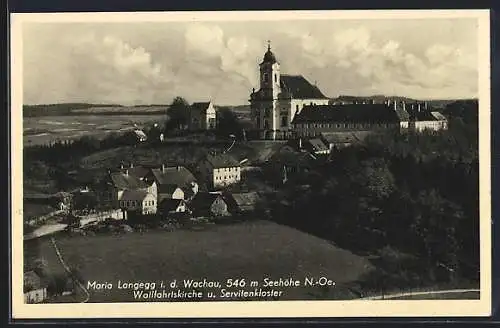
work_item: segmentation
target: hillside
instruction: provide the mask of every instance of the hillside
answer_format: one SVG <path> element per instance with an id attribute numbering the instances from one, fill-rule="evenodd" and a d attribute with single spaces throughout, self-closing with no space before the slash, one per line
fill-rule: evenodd
<path id="1" fill-rule="evenodd" d="M 125 106 L 117 104 L 100 104 L 78 103 L 62 103 L 60 104 L 25 105 L 23 107 L 23 117 L 59 116 L 78 115 L 109 115 L 126 114 L 130 115 L 134 114 L 138 115 L 151 114 L 164 114 L 168 108 L 168 105 L 147 105 Z"/>

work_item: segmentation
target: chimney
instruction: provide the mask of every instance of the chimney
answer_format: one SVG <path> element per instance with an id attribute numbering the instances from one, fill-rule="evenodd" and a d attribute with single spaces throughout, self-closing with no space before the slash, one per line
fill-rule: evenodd
<path id="1" fill-rule="evenodd" d="M 299 138 L 299 150 L 303 149 L 302 148 L 302 138 Z"/>
<path id="2" fill-rule="evenodd" d="M 179 171 L 181 170 L 181 166 L 177 166 L 176 168 L 178 172 Z"/>
<path id="3" fill-rule="evenodd" d="M 162 164 L 161 169 L 162 173 L 166 172 L 165 171 L 165 164 Z"/>
<path id="4" fill-rule="evenodd" d="M 417 106 L 418 106 L 417 109 L 418 107 L 418 112 L 422 111 L 421 110 L 421 105 L 419 102 Z"/>
<path id="5" fill-rule="evenodd" d="M 125 170 L 125 175 L 128 176 L 129 174 L 128 169 Z"/>
<path id="6" fill-rule="evenodd" d="M 132 167 L 133 169 L 134 165 L 131 161 L 130 166 L 131 169 Z"/>
<path id="7" fill-rule="evenodd" d="M 391 100 L 389 99 L 387 99 L 386 103 L 389 107 L 391 104 Z"/>
<path id="8" fill-rule="evenodd" d="M 424 103 L 424 109 L 427 110 L 428 108 L 428 103 L 426 100 Z"/>
<path id="9" fill-rule="evenodd" d="M 120 164 L 120 169 L 123 169 L 124 167 L 123 163 Z"/>
<path id="10" fill-rule="evenodd" d="M 397 108 L 397 101 L 394 101 L 394 110 L 398 109 Z"/>
<path id="11" fill-rule="evenodd" d="M 406 110 L 406 106 L 405 101 L 402 101 L 402 107 L 403 111 Z"/>

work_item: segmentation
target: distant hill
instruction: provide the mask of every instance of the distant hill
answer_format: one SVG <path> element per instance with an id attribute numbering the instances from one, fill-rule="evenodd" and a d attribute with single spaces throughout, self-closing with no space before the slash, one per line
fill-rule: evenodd
<path id="1" fill-rule="evenodd" d="M 57 116 L 80 115 L 121 115 L 119 114 L 136 115 L 161 114 L 166 112 L 168 105 L 145 105 L 125 106 L 117 104 L 100 104 L 78 103 L 64 103 L 60 104 L 25 105 L 23 105 L 23 117 Z"/>
<path id="2" fill-rule="evenodd" d="M 388 100 L 395 101 L 404 101 L 408 103 L 421 102 L 427 102 L 431 107 L 438 108 L 444 108 L 448 105 L 457 101 L 473 101 L 476 99 L 434 99 L 430 100 L 409 98 L 410 97 L 394 96 L 377 95 L 367 96 L 359 96 L 341 95 L 336 98 L 331 98 L 331 102 L 341 102 L 339 101 L 348 102 L 368 102 L 373 101 L 376 103 L 382 103 Z"/>

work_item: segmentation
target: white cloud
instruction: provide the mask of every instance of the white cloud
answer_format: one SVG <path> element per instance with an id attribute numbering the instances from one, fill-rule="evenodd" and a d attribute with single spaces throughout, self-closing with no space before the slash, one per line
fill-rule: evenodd
<path id="1" fill-rule="evenodd" d="M 245 104 L 252 87 L 258 87 L 259 63 L 266 49 L 266 40 L 272 39 L 272 49 L 280 62 L 282 73 L 302 74 L 312 82 L 316 80 L 324 93 L 329 96 L 341 94 L 395 94 L 413 97 L 475 97 L 477 90 L 477 41 L 474 36 L 472 24 L 455 21 L 452 29 L 442 29 L 432 34 L 432 21 L 425 25 L 425 32 L 416 31 L 422 23 L 382 23 L 370 21 L 342 22 L 291 22 L 286 23 L 264 22 L 254 26 L 244 22 L 220 23 L 209 22 L 128 24 L 32 24 L 23 28 L 24 40 L 24 95 L 26 103 L 72 102 L 76 101 L 125 103 L 167 103 L 180 94 L 192 102 L 211 98 L 224 103 Z M 460 25 L 461 38 L 453 34 Z"/>

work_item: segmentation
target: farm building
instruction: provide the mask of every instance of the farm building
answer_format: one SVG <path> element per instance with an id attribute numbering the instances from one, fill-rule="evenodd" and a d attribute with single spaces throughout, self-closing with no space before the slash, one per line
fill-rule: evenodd
<path id="1" fill-rule="evenodd" d="M 197 193 L 199 188 L 197 181 L 193 174 L 184 166 L 178 166 L 168 167 L 163 164 L 160 168 L 151 169 L 147 176 L 145 177 L 145 181 L 151 183 L 155 182 L 158 186 L 158 201 L 161 202 L 164 198 L 183 199 L 189 199 Z"/>
<path id="2" fill-rule="evenodd" d="M 228 193 L 224 195 L 224 197 L 228 206 L 230 213 L 234 215 L 249 213 L 262 209 L 262 201 L 263 201 L 257 192 L 248 192 L 244 193 Z"/>
<path id="3" fill-rule="evenodd" d="M 229 216 L 228 206 L 226 202 L 222 196 L 218 193 L 199 192 L 193 199 L 190 204 L 192 210 L 195 216 Z"/>
<path id="4" fill-rule="evenodd" d="M 155 214 L 157 211 L 157 200 L 156 196 L 152 193 L 144 190 L 125 190 L 122 195 L 119 201 L 120 208 L 127 211 L 135 211 L 145 215 L 148 214 Z"/>
<path id="5" fill-rule="evenodd" d="M 237 183 L 241 180 L 241 165 L 236 159 L 229 155 L 224 153 L 218 154 L 211 154 L 209 153 L 199 165 L 200 171 L 207 181 L 209 186 L 215 189 Z"/>
<path id="6" fill-rule="evenodd" d="M 47 298 L 47 292 L 48 282 L 33 271 L 24 272 L 24 286 L 23 284 L 24 302 L 27 303 L 39 303 L 43 301 Z"/>
<path id="7" fill-rule="evenodd" d="M 348 132 L 327 132 L 321 133 L 321 138 L 329 145 L 330 151 L 335 148 L 338 149 L 342 148 L 362 142 L 366 137 L 373 133 L 369 131 L 350 131 Z"/>
<path id="8" fill-rule="evenodd" d="M 100 202 L 104 204 L 108 203 L 115 208 L 122 208 L 122 204 L 121 201 L 125 191 L 139 191 L 149 193 L 153 195 L 156 199 L 157 191 L 157 186 L 155 181 L 150 182 L 144 181 L 137 177 L 129 173 L 128 169 L 124 169 L 123 171 L 117 172 L 112 172 L 107 176 L 101 191 L 100 192 Z M 133 200 L 138 201 L 138 199 L 126 199 L 129 201 Z M 129 193 L 128 197 L 135 197 Z M 149 198 L 148 202 L 152 200 Z"/>
<path id="9" fill-rule="evenodd" d="M 293 139 L 289 140 L 287 144 L 293 148 L 298 151 L 306 151 L 316 155 L 325 155 L 329 154 L 330 150 L 328 143 L 320 137 L 316 138 L 303 138 Z"/>
<path id="10" fill-rule="evenodd" d="M 189 209 L 187 206 L 186 202 L 182 199 L 168 199 L 168 198 L 162 200 L 159 205 L 159 211 L 162 215 L 166 215 L 174 213 L 184 213 L 189 211 Z"/>

